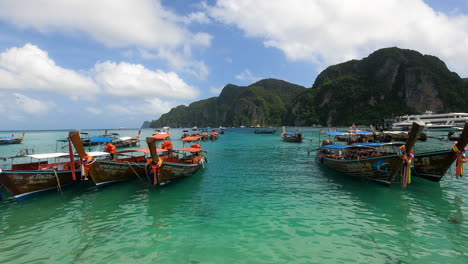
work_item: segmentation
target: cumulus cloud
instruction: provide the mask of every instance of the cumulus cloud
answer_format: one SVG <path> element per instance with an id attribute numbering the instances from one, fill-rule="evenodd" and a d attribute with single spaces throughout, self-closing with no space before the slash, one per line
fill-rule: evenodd
<path id="1" fill-rule="evenodd" d="M 95 80 L 102 86 L 106 93 L 116 96 L 129 97 L 158 96 L 168 98 L 195 98 L 198 94 L 198 90 L 186 83 L 175 72 L 164 72 L 160 70 L 152 71 L 139 64 L 131 64 L 123 62 L 119 63 L 111 62 L 107 61 L 102 63 L 97 63 L 94 68 Z"/>
<path id="2" fill-rule="evenodd" d="M 27 44 L 22 47 L 13 47 L 0 54 L 0 89 L 15 90 L 35 90 L 51 92 L 70 95 L 73 98 L 89 98 L 99 92 L 99 89 L 92 79 L 75 71 L 63 68 L 59 66 L 50 58 L 46 52 L 31 44 Z"/>
<path id="3" fill-rule="evenodd" d="M 364 0 L 333 0 L 321 1 L 299 0 L 279 0 L 275 1 L 265 0 L 219 0 L 212 6 L 206 6 L 207 11 L 212 18 L 227 24 L 236 26 L 245 32 L 246 36 L 262 39 L 266 47 L 273 47 L 279 49 L 291 60 L 308 61 L 323 66 L 365 56 L 376 49 L 395 45 L 405 48 L 415 49 L 424 53 L 438 56 L 455 69 L 468 75 L 468 67 L 465 63 L 468 59 L 468 15 L 457 15 L 451 16 L 435 11 L 421 0 L 396 0 L 386 1 Z"/>
<path id="4" fill-rule="evenodd" d="M 132 64 L 124 62 L 117 63 L 109 61 L 95 64 L 91 70 L 82 73 L 60 67 L 50 58 L 46 52 L 31 44 L 27 44 L 21 48 L 13 47 L 0 54 L 0 90 L 16 91 L 25 90 L 48 92 L 68 95 L 74 100 L 93 98 L 103 94 L 108 94 L 118 97 L 138 97 L 157 96 L 161 98 L 194 98 L 199 95 L 199 90 L 189 85 L 174 72 L 165 72 L 161 70 L 152 71 L 139 64 Z M 96 112 L 96 109 L 89 109 L 88 112 Z"/>
<path id="5" fill-rule="evenodd" d="M 164 101 L 159 98 L 155 97 L 150 97 L 152 98 L 141 100 L 124 100 L 118 103 L 112 103 L 103 105 L 86 107 L 85 110 L 95 115 L 100 115 L 104 113 L 108 117 L 122 117 L 134 119 L 141 118 L 141 113 L 150 113 L 157 116 L 167 112 L 172 108 L 181 104 L 174 101 Z"/>
<path id="6" fill-rule="evenodd" d="M 247 69 L 242 72 L 236 75 L 236 79 L 244 81 L 255 82 L 263 78 L 260 77 L 257 77 L 252 74 L 249 69 Z"/>
<path id="7" fill-rule="evenodd" d="M 0 93 L 0 97 L 2 98 L 2 102 L 0 106 L 0 114 L 5 118 L 11 120 L 22 120 L 28 117 L 33 116 L 39 116 L 48 113 L 52 108 L 56 107 L 55 103 L 48 101 L 41 101 L 25 95 L 18 93 Z"/>
<path id="8" fill-rule="evenodd" d="M 163 6 L 160 0 L 102 0 L 98 1 L 90 0 L 71 1 L 53 0 L 16 0 L 14 1 L 0 1 L 0 19 L 11 23 L 21 28 L 32 28 L 42 33 L 55 32 L 62 32 L 66 34 L 86 33 L 99 42 L 109 47 L 134 47 L 152 50 L 157 50 L 161 49 L 170 50 L 174 53 L 178 53 L 188 61 L 193 60 L 190 50 L 192 46 L 206 47 L 211 45 L 211 35 L 201 32 L 191 32 L 185 27 L 191 23 L 209 23 L 208 16 L 198 11 L 185 17 L 179 16 Z"/>

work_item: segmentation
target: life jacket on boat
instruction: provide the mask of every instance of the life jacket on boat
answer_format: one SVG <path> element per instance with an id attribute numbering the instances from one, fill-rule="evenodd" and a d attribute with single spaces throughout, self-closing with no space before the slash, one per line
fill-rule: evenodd
<path id="1" fill-rule="evenodd" d="M 109 142 L 108 144 L 107 142 L 106 149 L 105 147 L 104 152 L 107 152 L 112 154 L 116 154 L 117 151 L 116 146 Z"/>
<path id="2" fill-rule="evenodd" d="M 168 150 L 172 150 L 173 148 L 173 143 L 170 141 L 164 141 L 162 144 L 162 148 Z"/>
<path id="3" fill-rule="evenodd" d="M 194 148 L 201 148 L 201 145 L 199 144 L 192 144 L 191 147 Z"/>

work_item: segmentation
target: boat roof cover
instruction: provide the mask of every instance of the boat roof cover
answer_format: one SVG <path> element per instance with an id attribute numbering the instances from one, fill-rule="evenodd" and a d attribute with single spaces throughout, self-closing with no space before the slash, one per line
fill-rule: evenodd
<path id="1" fill-rule="evenodd" d="M 106 137 L 95 137 L 90 140 L 91 142 L 96 143 L 105 143 L 110 142 L 112 141 L 114 137 L 110 136 Z"/>
<path id="2" fill-rule="evenodd" d="M 181 140 L 183 141 L 196 141 L 200 139 L 202 137 L 198 136 L 193 136 L 189 137 L 186 137 Z"/>
<path id="3" fill-rule="evenodd" d="M 125 141 L 133 138 L 131 137 L 128 136 L 124 137 L 120 137 L 119 139 L 123 141 Z"/>
<path id="4" fill-rule="evenodd" d="M 164 133 L 160 133 L 162 134 L 155 134 L 152 136 L 151 137 L 156 139 L 159 140 L 163 140 L 168 138 L 169 136 L 170 138 L 170 134 Z"/>
<path id="5" fill-rule="evenodd" d="M 200 148 L 196 148 L 190 147 L 188 148 L 177 149 L 180 151 L 185 151 L 193 153 L 200 152 L 203 150 Z"/>
<path id="6" fill-rule="evenodd" d="M 357 134 L 368 135 L 372 135 L 373 133 L 369 131 L 361 130 L 355 130 L 353 131 L 349 131 L 352 133 Z"/>
<path id="7" fill-rule="evenodd" d="M 336 131 L 326 131 L 323 133 L 330 135 L 345 135 L 349 133 L 347 133 Z"/>
<path id="8" fill-rule="evenodd" d="M 356 146 L 368 146 L 377 147 L 391 145 L 402 145 L 405 143 L 403 142 L 378 142 L 380 143 L 375 142 L 375 143 L 368 142 L 366 143 L 354 143 L 351 145 Z"/>
<path id="9" fill-rule="evenodd" d="M 111 154 L 107 152 L 94 151 L 92 152 L 87 152 L 87 155 L 90 156 L 94 157 L 103 156 L 108 156 Z"/>
<path id="10" fill-rule="evenodd" d="M 37 159 L 44 159 L 53 158 L 64 157 L 68 157 L 69 155 L 69 153 L 40 153 L 42 154 L 37 154 L 25 155 L 25 157 L 29 157 Z"/>
<path id="11" fill-rule="evenodd" d="M 350 147 L 350 145 L 346 145 L 334 144 L 330 144 L 332 145 L 328 145 L 322 146 L 323 149 L 338 150 L 343 149 L 349 147 Z"/>
<path id="12" fill-rule="evenodd" d="M 121 153 L 137 152 L 150 153 L 150 151 L 147 147 L 146 149 L 131 149 L 119 151 L 118 150 L 118 154 Z"/>

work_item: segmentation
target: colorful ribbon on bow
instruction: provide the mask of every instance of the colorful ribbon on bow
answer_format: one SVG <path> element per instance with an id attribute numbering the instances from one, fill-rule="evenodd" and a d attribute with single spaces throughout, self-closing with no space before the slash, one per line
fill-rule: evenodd
<path id="1" fill-rule="evenodd" d="M 406 145 L 402 145 L 400 148 L 399 156 L 402 158 L 402 162 L 405 163 L 403 167 L 402 182 L 403 187 L 406 188 L 408 183 L 409 185 L 411 182 L 411 168 L 414 167 L 414 153 L 412 150 L 408 152 L 406 149 Z"/>
<path id="2" fill-rule="evenodd" d="M 464 163 L 466 163 L 466 153 L 467 149 L 465 148 L 462 150 L 461 150 L 457 147 L 457 143 L 456 141 L 452 148 L 453 151 L 457 153 L 456 166 L 455 173 L 456 177 L 463 177 L 464 171 Z"/>
<path id="3" fill-rule="evenodd" d="M 88 155 L 82 158 L 84 159 L 81 160 L 82 166 L 82 180 L 88 181 L 89 170 L 96 160 L 96 159 L 91 156 L 88 156 Z"/>

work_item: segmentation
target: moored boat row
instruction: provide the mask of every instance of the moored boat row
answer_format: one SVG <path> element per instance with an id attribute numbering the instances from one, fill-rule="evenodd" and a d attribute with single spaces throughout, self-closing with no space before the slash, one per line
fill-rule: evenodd
<path id="1" fill-rule="evenodd" d="M 150 183 L 154 185 L 163 185 L 169 182 L 194 174 L 200 169 L 204 167 L 207 160 L 199 143 L 200 137 L 190 137 L 183 140 L 184 144 L 189 143 L 195 143 L 188 147 L 173 149 L 169 134 L 156 134 L 147 138 L 148 148 L 144 149 L 130 149 L 118 151 L 112 159 L 108 152 L 87 152 L 84 147 L 80 132 L 70 132 L 68 141 L 69 153 L 59 152 L 55 153 L 33 154 L 28 153 L 3 159 L 12 161 L 9 169 L 0 170 L 0 187 L 3 187 L 17 199 L 22 199 L 41 192 L 57 189 L 61 190 L 63 186 L 73 184 L 81 181 L 85 182 L 89 180 L 97 186 L 102 186 L 121 181 L 138 179 L 145 183 Z M 163 143 L 161 148 L 156 147 L 156 142 L 162 139 Z M 73 153 L 72 145 L 77 150 L 78 158 Z"/>
<path id="2" fill-rule="evenodd" d="M 441 180 L 447 171 L 456 160 L 456 176 L 463 176 L 463 163 L 465 163 L 465 148 L 468 142 L 468 123 L 466 123 L 458 142 L 449 150 L 420 153 L 415 154 L 413 150 L 416 141 L 424 127 L 424 123 L 418 122 L 414 122 L 408 138 L 404 144 L 392 143 L 355 143 L 348 145 L 343 145 L 335 144 L 329 140 L 324 140 L 316 155 L 316 160 L 320 163 L 351 176 L 357 177 L 380 182 L 389 185 L 395 182 L 401 182 L 405 188 L 411 181 L 411 175 L 437 182 Z"/>

